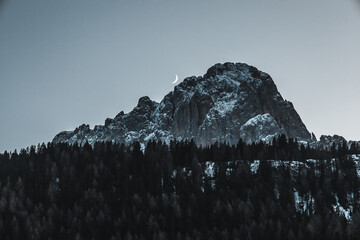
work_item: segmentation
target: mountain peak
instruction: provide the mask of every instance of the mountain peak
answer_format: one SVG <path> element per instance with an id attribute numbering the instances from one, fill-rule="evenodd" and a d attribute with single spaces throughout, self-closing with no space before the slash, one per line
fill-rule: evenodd
<path id="1" fill-rule="evenodd" d="M 209 68 L 204 76 L 203 76 L 205 79 L 228 74 L 235 75 L 233 74 L 238 75 L 239 79 L 238 77 L 236 80 L 241 81 L 247 80 L 249 78 L 258 78 L 264 80 L 269 77 L 269 75 L 260 71 L 255 67 L 244 63 L 237 63 L 227 62 L 223 64 L 219 63 L 218 63 Z"/>
<path id="2" fill-rule="evenodd" d="M 153 102 L 148 96 L 144 96 L 139 99 L 137 107 L 149 106 L 149 107 L 153 106 L 154 103 Z"/>
<path id="3" fill-rule="evenodd" d="M 86 128 L 83 132 L 76 131 L 60 133 L 54 138 L 53 142 L 67 142 L 71 143 L 88 141 L 92 142 L 99 141 L 112 141 L 129 143 L 133 141 L 139 141 L 143 143 L 150 140 L 160 140 L 168 142 L 172 139 L 193 139 L 199 144 L 207 145 L 219 141 L 226 141 L 230 143 L 236 143 L 240 137 L 249 142 L 253 141 L 266 140 L 283 133 L 290 137 L 297 138 L 301 140 L 311 140 L 311 135 L 305 127 L 291 102 L 284 100 L 279 93 L 275 84 L 270 76 L 254 67 L 243 63 L 227 63 L 222 64 L 218 63 L 209 68 L 203 76 L 186 78 L 169 93 L 164 98 L 160 103 L 156 103 L 146 96 L 139 99 L 137 106 L 131 112 L 119 114 L 113 119 L 107 120 L 105 126 L 90 130 Z"/>

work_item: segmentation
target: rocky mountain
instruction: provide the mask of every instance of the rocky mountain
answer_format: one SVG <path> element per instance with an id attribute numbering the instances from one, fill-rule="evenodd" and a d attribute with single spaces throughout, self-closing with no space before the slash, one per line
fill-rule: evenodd
<path id="1" fill-rule="evenodd" d="M 322 135 L 318 141 L 310 143 L 310 146 L 314 148 L 329 150 L 330 150 L 332 146 L 335 146 L 335 148 L 338 148 L 344 145 L 345 144 L 347 145 L 348 149 L 352 150 L 355 146 L 360 146 L 360 141 L 352 141 L 354 140 L 347 141 L 344 137 L 337 135 L 329 136 L 331 135 Z"/>
<path id="2" fill-rule="evenodd" d="M 322 135 L 319 141 L 315 143 L 312 143 L 317 145 L 314 147 L 319 147 L 325 149 L 330 147 L 334 144 L 336 145 L 334 146 L 339 146 L 344 143 L 342 142 L 347 142 L 345 138 L 341 136 L 337 135 L 329 136 L 331 135 Z"/>
<path id="3" fill-rule="evenodd" d="M 150 140 L 159 140 L 168 142 L 173 139 L 179 140 L 192 139 L 198 144 L 207 145 L 219 141 L 226 141 L 232 144 L 237 143 L 240 137 L 247 142 L 263 140 L 270 140 L 275 136 L 282 134 L 305 141 L 311 141 L 311 135 L 301 120 L 292 103 L 283 99 L 271 77 L 267 74 L 252 66 L 242 63 L 226 63 L 215 65 L 209 68 L 204 76 L 186 78 L 169 93 L 163 99 L 159 104 L 148 97 L 140 98 L 136 107 L 128 113 L 121 112 L 112 119 L 107 118 L 104 125 L 96 125 L 93 130 L 87 125 L 81 125 L 73 131 L 64 131 L 55 136 L 52 142 L 83 143 L 88 142 L 92 144 L 97 141 L 110 141 L 122 143 L 130 143 L 134 141 L 144 143 Z"/>

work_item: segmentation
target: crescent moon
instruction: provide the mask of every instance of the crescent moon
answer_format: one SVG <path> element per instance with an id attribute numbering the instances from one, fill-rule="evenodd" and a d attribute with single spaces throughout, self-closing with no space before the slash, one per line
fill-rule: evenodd
<path id="1" fill-rule="evenodd" d="M 179 79 L 177 74 L 176 73 L 176 77 L 174 81 L 174 82 L 171 83 L 174 84 L 179 80 L 177 79 Z"/>

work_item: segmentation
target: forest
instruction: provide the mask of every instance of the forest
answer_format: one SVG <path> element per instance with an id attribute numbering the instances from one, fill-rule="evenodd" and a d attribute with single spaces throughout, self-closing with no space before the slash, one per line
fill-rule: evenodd
<path id="1" fill-rule="evenodd" d="M 360 184 L 356 159 L 352 157 L 360 155 L 360 146 L 344 142 L 339 146 L 334 145 L 327 149 L 315 149 L 281 135 L 270 144 L 262 142 L 247 144 L 241 140 L 235 145 L 216 143 L 210 146 L 198 146 L 192 141 L 166 143 L 149 141 L 143 150 L 137 141 L 130 146 L 108 142 L 74 145 L 49 143 L 0 154 L 0 239 L 123 239 L 127 240 L 146 239 L 207 239 L 252 239 L 328 239 L 360 239 Z"/>

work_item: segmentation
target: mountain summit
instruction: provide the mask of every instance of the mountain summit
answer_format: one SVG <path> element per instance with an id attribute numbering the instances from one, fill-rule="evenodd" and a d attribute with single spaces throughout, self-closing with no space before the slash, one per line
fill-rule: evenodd
<path id="1" fill-rule="evenodd" d="M 121 143 L 130 143 L 134 141 L 144 143 L 150 140 L 159 140 L 163 141 L 193 139 L 197 144 L 207 145 L 219 141 L 225 141 L 231 144 L 237 143 L 240 138 L 247 142 L 263 140 L 267 141 L 280 134 L 285 134 L 289 137 L 307 141 L 311 140 L 311 135 L 301 120 L 292 103 L 283 99 L 271 77 L 266 73 L 260 71 L 256 68 L 243 63 L 225 63 L 223 64 L 216 64 L 210 68 L 204 76 L 186 78 L 169 93 L 158 103 L 145 96 L 139 99 L 137 106 L 127 114 L 121 112 L 112 119 L 107 118 L 104 125 L 96 125 L 93 130 L 87 125 L 83 124 L 73 131 L 64 131 L 55 136 L 53 142 L 66 142 L 72 144 L 76 142 L 81 144 L 87 141 L 91 144 L 97 141 L 111 141 Z"/>

